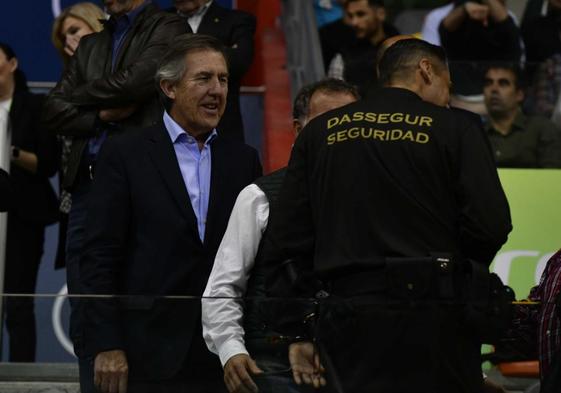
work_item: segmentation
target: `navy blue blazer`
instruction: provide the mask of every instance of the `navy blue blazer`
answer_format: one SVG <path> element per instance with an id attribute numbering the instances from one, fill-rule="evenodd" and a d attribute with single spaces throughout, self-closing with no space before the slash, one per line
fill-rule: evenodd
<path id="1" fill-rule="evenodd" d="M 111 349 L 125 349 L 129 363 L 129 378 L 138 380 L 167 378 L 174 375 L 182 365 L 193 340 L 200 340 L 200 300 L 213 264 L 214 258 L 227 225 L 230 214 L 239 192 L 261 175 L 262 170 L 257 151 L 246 145 L 225 140 L 219 136 L 212 142 L 211 187 L 204 244 L 199 238 L 196 218 L 180 170 L 171 140 L 162 123 L 155 126 L 110 138 L 102 149 L 89 200 L 84 253 L 80 263 L 81 283 L 86 294 L 146 295 L 142 299 L 132 298 L 115 301 L 99 301 L 86 303 L 84 311 L 84 333 L 86 349 L 92 355 Z M 189 301 L 161 301 L 158 297 L 167 295 L 188 295 L 196 297 Z"/>

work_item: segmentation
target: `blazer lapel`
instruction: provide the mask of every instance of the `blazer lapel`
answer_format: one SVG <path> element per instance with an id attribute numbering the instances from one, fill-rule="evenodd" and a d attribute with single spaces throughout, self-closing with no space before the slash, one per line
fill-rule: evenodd
<path id="1" fill-rule="evenodd" d="M 191 225 L 197 234 L 196 238 L 199 238 L 198 234 L 196 217 L 192 207 L 186 186 L 181 173 L 173 145 L 167 133 L 163 123 L 159 123 L 154 127 L 150 129 L 149 142 L 149 154 L 177 205 L 179 209 Z"/>
<path id="2" fill-rule="evenodd" d="M 217 9 L 218 5 L 213 1 L 209 8 L 202 19 L 197 32 L 199 34 L 205 34 L 214 35 L 221 20 L 220 16 Z"/>

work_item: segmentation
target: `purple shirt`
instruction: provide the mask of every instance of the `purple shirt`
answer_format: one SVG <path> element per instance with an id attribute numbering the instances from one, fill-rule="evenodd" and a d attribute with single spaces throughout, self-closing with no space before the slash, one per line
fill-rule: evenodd
<path id="1" fill-rule="evenodd" d="M 197 219 L 199 235 L 202 242 L 204 242 L 205 231 L 209 200 L 211 173 L 211 143 L 217 135 L 215 128 L 208 137 L 205 142 L 202 149 L 200 149 L 196 140 L 190 135 L 165 112 L 163 118 L 164 124 L 172 142 L 183 179 L 188 192 L 192 207 Z"/>

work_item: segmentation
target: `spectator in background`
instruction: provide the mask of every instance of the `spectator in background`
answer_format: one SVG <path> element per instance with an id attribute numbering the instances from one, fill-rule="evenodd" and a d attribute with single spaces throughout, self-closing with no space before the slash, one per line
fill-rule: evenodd
<path id="1" fill-rule="evenodd" d="M 383 0 L 345 0 L 344 5 L 346 19 L 354 31 L 354 39 L 346 46 L 339 48 L 339 52 L 333 59 L 329 67 L 328 76 L 344 80 L 357 86 L 362 96 L 366 96 L 366 93 L 376 85 L 377 77 L 376 66 L 377 52 L 381 43 L 387 38 L 398 34 L 394 28 L 387 29 L 385 23 L 386 13 Z"/>
<path id="2" fill-rule="evenodd" d="M 59 53 L 64 63 L 67 64 L 70 58 L 75 52 L 82 37 L 86 35 L 101 31 L 103 27 L 101 22 L 106 19 L 103 10 L 94 4 L 89 2 L 81 2 L 73 5 L 62 10 L 58 17 L 54 20 L 52 29 L 51 38 L 53 44 Z"/>
<path id="3" fill-rule="evenodd" d="M 549 0 L 547 14 L 543 16 L 536 17 L 524 24 L 524 28 L 522 33 L 526 48 L 527 61 L 531 63 L 537 63 L 542 62 L 556 54 L 561 54 L 561 0 Z"/>
<path id="4" fill-rule="evenodd" d="M 103 27 L 101 22 L 105 19 L 105 14 L 99 7 L 92 3 L 86 2 L 81 2 L 73 5 L 64 9 L 55 20 L 53 24 L 51 38 L 53 44 L 59 53 L 64 65 L 68 64 L 70 58 L 76 50 L 80 40 L 83 36 L 101 31 Z M 55 267 L 60 268 L 65 266 L 65 253 L 66 235 L 68 220 L 68 216 L 71 206 L 71 194 L 65 189 L 62 186 L 68 167 L 68 161 L 72 145 L 72 137 L 59 135 L 59 139 L 61 143 L 61 153 L 59 177 L 60 191 L 60 204 L 59 209 L 61 213 L 59 224 L 59 239 L 57 253 L 55 261 Z"/>
<path id="5" fill-rule="evenodd" d="M 441 46 L 441 42 L 439 30 L 439 27 L 443 19 L 453 10 L 454 6 L 453 1 L 449 1 L 446 5 L 436 8 L 429 12 L 426 16 L 422 27 L 421 36 L 422 39 L 432 44 L 436 45 Z"/>
<path id="6" fill-rule="evenodd" d="M 497 165 L 501 167 L 542 168 L 561 168 L 561 130 L 554 124 L 545 118 L 533 116 L 526 116 L 521 109 L 521 104 L 524 99 L 524 93 L 520 83 L 520 73 L 517 68 L 503 64 L 491 67 L 486 71 L 484 78 L 484 90 L 485 103 L 489 116 L 487 130 Z"/>
<path id="7" fill-rule="evenodd" d="M 247 72 L 252 64 L 254 52 L 254 36 L 256 28 L 256 20 L 254 16 L 248 13 L 238 10 L 227 9 L 218 5 L 216 1 L 206 0 L 173 0 L 174 8 L 170 9 L 185 19 L 187 31 L 197 34 L 205 34 L 218 38 L 227 49 L 229 68 L 228 97 L 226 111 L 218 127 L 221 136 L 243 142 L 244 138 L 244 130 L 239 100 L 241 81 L 243 77 Z"/>
<path id="8" fill-rule="evenodd" d="M 12 135 L 10 175 L 13 192 L 13 204 L 9 211 L 6 244 L 6 257 L 4 291 L 11 294 L 34 294 L 39 266 L 43 252 L 44 232 L 47 225 L 54 223 L 58 220 L 57 198 L 48 178 L 57 172 L 59 154 L 56 137 L 48 135 L 39 122 L 45 96 L 29 93 L 24 73 L 19 69 L 17 57 L 11 47 L 4 43 L 0 43 L 0 105 L 4 111 L 9 111 Z M 9 360 L 15 362 L 31 362 L 35 361 L 36 341 L 36 331 L 34 311 L 34 299 L 27 297 L 7 297 L 5 301 L 6 324 L 9 336 Z"/>
<path id="9" fill-rule="evenodd" d="M 85 219 L 89 194 L 99 151 L 104 141 L 115 134 L 128 131 L 132 128 L 151 125 L 161 118 L 162 108 L 155 85 L 154 79 L 159 59 L 173 38 L 187 31 L 183 22 L 176 16 L 161 11 L 152 2 L 141 0 L 104 0 L 106 11 L 110 16 L 102 31 L 82 38 L 61 79 L 48 96 L 44 113 L 44 121 L 51 132 L 72 137 L 73 141 L 63 187 L 72 191 L 72 204 L 69 216 L 67 236 L 66 259 L 68 292 L 72 295 L 81 293 L 79 266 L 78 262 L 83 251 Z M 71 319 L 70 334 L 79 360 L 81 389 L 82 393 L 93 393 L 93 360 L 84 355 L 80 304 L 77 298 L 71 299 Z"/>
<path id="10" fill-rule="evenodd" d="M 206 287 L 202 304 L 203 316 L 203 332 L 208 348 L 219 356 L 224 368 L 224 378 L 229 391 L 233 393 L 245 390 L 267 393 L 281 392 L 292 393 L 299 391 L 289 372 L 288 343 L 272 343 L 278 337 L 266 324 L 260 310 L 275 304 L 260 302 L 265 297 L 264 263 L 267 259 L 268 241 L 266 231 L 271 210 L 285 174 L 286 167 L 258 180 L 242 190 L 237 199 L 214 263 L 213 269 Z M 332 79 L 326 79 L 302 88 L 294 100 L 293 113 L 293 125 L 296 136 L 313 117 L 355 101 L 359 98 L 356 88 L 343 81 Z M 244 303 L 231 299 L 247 297 Z M 262 372 L 275 374 L 261 376 Z"/>
<path id="11" fill-rule="evenodd" d="M 481 0 L 481 2 L 456 0 L 453 9 L 443 20 L 439 29 L 442 45 L 446 50 L 449 56 L 453 90 L 452 105 L 469 109 L 477 113 L 483 114 L 485 110 L 481 88 L 485 62 L 494 61 L 521 62 L 523 52 L 520 33 L 515 21 L 508 11 L 503 0 Z M 466 101 L 474 106 L 465 106 Z"/>

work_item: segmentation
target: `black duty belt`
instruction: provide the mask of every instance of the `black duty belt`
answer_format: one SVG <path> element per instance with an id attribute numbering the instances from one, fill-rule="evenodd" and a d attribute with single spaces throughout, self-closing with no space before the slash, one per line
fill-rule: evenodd
<path id="1" fill-rule="evenodd" d="M 461 296 L 462 286 L 462 279 L 465 270 L 462 264 L 454 261 L 450 256 L 442 255 L 435 255 L 430 257 L 400 258 L 384 258 L 383 266 L 371 269 L 355 269 L 352 273 L 341 274 L 337 277 L 327 281 L 327 291 L 334 295 L 345 297 L 378 294 L 384 294 L 391 298 L 407 300 L 408 299 L 446 299 L 450 300 L 457 299 Z"/>

